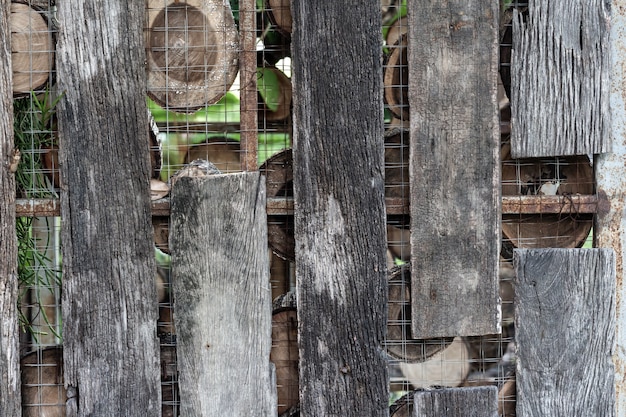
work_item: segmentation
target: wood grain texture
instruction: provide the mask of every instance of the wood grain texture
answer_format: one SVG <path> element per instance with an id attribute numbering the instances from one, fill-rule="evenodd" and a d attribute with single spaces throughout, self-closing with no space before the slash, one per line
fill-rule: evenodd
<path id="1" fill-rule="evenodd" d="M 102 3 L 57 2 L 59 29 L 56 61 L 58 90 L 64 94 L 57 109 L 59 123 L 63 260 L 63 290 L 62 294 L 65 382 L 68 387 L 68 416 L 160 416 L 159 354 L 155 323 L 157 319 L 153 233 L 151 223 L 149 182 L 150 166 L 146 101 L 143 30 L 145 3 L 116 0 Z"/>
<path id="2" fill-rule="evenodd" d="M 514 250 L 515 281 L 515 313 L 517 353 L 517 416 L 612 416 L 614 411 L 614 366 L 612 360 L 615 332 L 615 257 L 613 249 L 537 249 L 519 250 Z"/>
<path id="3" fill-rule="evenodd" d="M 299 330 L 301 411 L 303 416 L 386 416 L 388 412 L 388 391 L 387 366 L 382 346 L 386 325 L 386 275 L 385 244 L 383 111 L 382 106 L 381 17 L 379 1 L 340 0 L 336 1 L 297 1 L 292 4 L 293 28 L 292 36 L 294 127 L 294 176 L 296 263 Z"/>
<path id="4" fill-rule="evenodd" d="M 498 411 L 497 398 L 498 392 L 495 386 L 487 387 L 455 388 L 415 392 L 412 417 L 433 417 L 437 416 L 454 417 L 498 417 Z"/>
<path id="5" fill-rule="evenodd" d="M 410 188 L 412 284 L 412 329 L 414 338 L 450 337 L 499 333 L 498 265 L 500 234 L 499 136 L 496 99 L 498 54 L 498 3 L 494 2 L 458 0 L 445 2 L 431 0 L 409 3 L 409 100 L 411 108 L 410 147 Z"/>
<path id="6" fill-rule="evenodd" d="M 276 414 L 276 392 L 270 374 L 271 324 L 271 291 L 269 277 L 269 260 L 267 254 L 267 230 L 265 206 L 265 180 L 256 172 L 213 176 L 204 178 L 180 178 L 173 187 L 170 241 L 172 253 L 172 271 L 175 325 L 177 332 L 177 350 L 182 417 L 233 416 L 270 417 Z"/>
<path id="7" fill-rule="evenodd" d="M 12 85 L 11 40 L 9 20 L 10 2 L 6 0 L 0 0 L 0 116 L 0 175 L 0 251 L 3 257 L 0 265 L 0 333 L 0 416 L 18 416 L 21 412 L 18 335 L 18 321 L 17 312 L 18 288 L 17 261 L 18 251 L 16 233 L 15 206 L 15 177 L 10 168 L 14 149 Z"/>
<path id="8" fill-rule="evenodd" d="M 515 11 L 513 15 L 513 40 L 511 70 L 512 154 L 513 158 L 600 153 L 610 151 L 610 47 L 609 43 L 610 23 L 610 2 L 603 0 L 529 0 L 527 17 Z"/>

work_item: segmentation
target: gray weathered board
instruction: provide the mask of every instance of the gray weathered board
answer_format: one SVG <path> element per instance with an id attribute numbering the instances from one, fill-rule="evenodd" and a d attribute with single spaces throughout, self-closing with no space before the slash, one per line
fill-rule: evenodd
<path id="1" fill-rule="evenodd" d="M 413 413 L 411 417 L 498 417 L 498 392 L 495 386 L 479 387 L 453 388 L 421 391 L 417 391 L 414 396 Z"/>
<path id="2" fill-rule="evenodd" d="M 68 2 L 57 2 L 59 27 L 56 59 L 57 91 L 64 93 L 57 107 L 61 190 L 63 273 L 62 307 L 65 384 L 68 388 L 67 416 L 106 416 L 149 417 L 161 415 L 159 349 L 155 323 L 157 319 L 155 278 L 154 233 L 151 225 L 149 139 L 145 96 L 146 84 L 143 27 L 145 3 L 119 0 L 85 3 L 76 8 Z"/>
<path id="3" fill-rule="evenodd" d="M 529 0 L 527 15 L 515 11 L 513 18 L 513 38 L 511 72 L 512 95 L 511 99 L 512 123 L 511 154 L 513 158 L 600 153 L 610 151 L 610 47 L 609 43 L 610 23 L 610 0 Z"/>
<path id="4" fill-rule="evenodd" d="M 195 178 L 181 177 L 172 188 L 170 244 L 172 258 L 172 272 L 175 326 L 177 334 L 177 350 L 181 416 L 191 417 L 236 416 L 267 417 L 276 415 L 276 393 L 271 381 L 269 356 L 271 345 L 271 298 L 265 203 L 265 182 L 258 172 L 251 172 Z"/>
<path id="5" fill-rule="evenodd" d="M 15 178 L 11 168 L 14 146 L 11 48 L 11 37 L 9 21 L 10 1 L 0 0 L 0 116 L 0 175 L 0 251 L 2 258 L 0 265 L 0 397 L 0 416 L 17 416 L 21 414 L 18 336 L 18 327 L 17 306 L 18 292 L 17 265 L 18 251 L 16 235 L 15 210 Z"/>
<path id="6" fill-rule="evenodd" d="M 611 416 L 614 412 L 614 366 L 612 360 L 615 332 L 615 258 L 613 249 L 530 249 L 513 251 L 516 274 L 515 285 L 515 334 L 517 346 L 517 414 L 522 417 Z"/>
<path id="7" fill-rule="evenodd" d="M 499 333 L 498 263 L 500 234 L 499 167 L 499 136 L 496 97 L 498 54 L 498 2 L 457 0 L 449 1 L 429 0 L 409 3 L 409 43 L 408 48 L 410 121 L 410 187 L 412 286 L 412 323 L 413 337 L 418 339 Z"/>
<path id="8" fill-rule="evenodd" d="M 293 80 L 294 173 L 296 264 L 299 334 L 301 408 L 307 416 L 382 417 L 388 415 L 388 391 L 387 364 L 382 346 L 386 325 L 386 283 L 383 130 L 380 0 L 340 0 L 336 1 L 292 1 L 293 31 L 292 36 Z"/>

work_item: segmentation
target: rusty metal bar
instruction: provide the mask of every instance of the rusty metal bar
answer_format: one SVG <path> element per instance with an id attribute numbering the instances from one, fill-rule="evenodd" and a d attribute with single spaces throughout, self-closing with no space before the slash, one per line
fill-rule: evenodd
<path id="1" fill-rule="evenodd" d="M 518 214 L 565 213 L 571 214 L 594 213 L 597 211 L 598 203 L 598 199 L 596 195 L 563 195 L 545 196 L 542 195 L 538 196 L 502 196 L 502 214 Z"/>
<path id="2" fill-rule="evenodd" d="M 626 105 L 625 88 L 626 78 L 623 69 L 626 64 L 626 0 L 612 0 L 611 16 L 606 16 L 607 22 L 610 18 L 611 33 L 612 81 L 610 87 L 610 103 L 612 123 L 611 131 L 612 145 L 612 153 L 598 155 L 594 164 L 597 191 L 602 202 L 594 226 L 594 247 L 614 249 L 616 257 L 616 313 L 615 346 L 613 350 L 613 362 L 615 366 L 615 417 L 626 417 L 626 285 L 624 285 L 624 258 L 626 246 L 626 219 L 624 215 L 626 184 Z"/>
<path id="3" fill-rule="evenodd" d="M 604 200 L 597 195 L 578 195 L 564 196 L 559 195 L 555 196 L 502 196 L 502 214 L 539 214 L 543 213 L 570 214 L 590 214 L 601 212 Z M 18 199 L 16 203 L 16 215 L 30 217 L 47 217 L 60 215 L 60 203 L 58 199 Z M 294 214 L 294 204 L 292 198 L 267 198 L 267 215 L 289 216 Z M 409 215 L 408 199 L 396 198 L 386 198 L 386 209 L 387 215 Z M 170 210 L 169 198 L 164 198 L 152 202 L 152 216 L 169 216 Z"/>
<path id="4" fill-rule="evenodd" d="M 239 0 L 239 13 L 240 53 L 239 57 L 240 67 L 240 103 L 241 145 L 240 163 L 243 171 L 254 171 L 258 169 L 257 157 L 258 151 L 258 137 L 257 130 L 258 126 L 257 93 L 256 32 L 256 19 L 255 0 Z"/>

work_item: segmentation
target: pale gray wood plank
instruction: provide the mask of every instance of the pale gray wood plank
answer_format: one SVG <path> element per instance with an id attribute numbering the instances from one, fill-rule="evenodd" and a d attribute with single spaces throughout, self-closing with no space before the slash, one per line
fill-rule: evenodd
<path id="1" fill-rule="evenodd" d="M 0 330 L 0 416 L 18 416 L 21 412 L 18 336 L 18 272 L 17 268 L 18 248 L 16 236 L 15 207 L 15 176 L 12 167 L 14 149 L 12 79 L 11 36 L 9 20 L 10 4 L 9 0 L 0 0 L 0 116 L 0 185 L 0 251 L 2 258 L 0 265 L 0 317 L 2 317 Z"/>
<path id="2" fill-rule="evenodd" d="M 610 30 L 610 2 L 602 0 L 529 0 L 527 18 L 515 11 L 513 15 L 513 39 L 511 73 L 512 95 L 511 99 L 512 123 L 511 153 L 513 158 L 602 153 L 610 151 L 610 73 L 611 63 L 609 38 Z"/>
<path id="3" fill-rule="evenodd" d="M 514 251 L 514 263 L 516 272 L 515 293 L 517 360 L 517 414 L 522 417 L 531 416 L 612 416 L 614 412 L 614 368 L 612 357 L 615 335 L 615 258 L 613 249 L 530 249 Z"/>
<path id="4" fill-rule="evenodd" d="M 388 415 L 388 387 L 386 358 L 381 348 L 386 326 L 386 284 L 384 186 L 384 159 L 381 42 L 381 14 L 379 1 L 338 0 L 322 2 L 292 1 L 293 31 L 292 35 L 293 83 L 294 175 L 296 266 L 300 354 L 301 408 L 307 416 L 382 417 Z"/>
<path id="5" fill-rule="evenodd" d="M 145 8 L 144 2 L 113 1 L 82 3 L 78 8 L 66 1 L 59 5 L 57 16 L 60 27 L 56 53 L 57 90 L 64 95 L 57 106 L 61 189 L 63 272 L 62 304 L 65 384 L 68 388 L 68 416 L 111 416 L 144 417 L 161 415 L 159 349 L 155 325 L 157 318 L 153 232 L 151 222 L 149 178 L 150 174 L 144 43 L 143 27 Z"/>
<path id="6" fill-rule="evenodd" d="M 265 206 L 265 180 L 256 172 L 193 178 L 180 177 L 173 187 L 171 202 L 170 246 L 172 255 L 172 272 L 175 326 L 177 333 L 177 348 L 181 416 L 211 417 L 219 415 L 268 417 L 276 414 L 276 393 L 271 381 L 269 356 L 271 345 L 271 292 L 269 278 L 269 260 L 267 254 L 267 230 Z"/>
<path id="7" fill-rule="evenodd" d="M 411 109 L 410 155 L 412 295 L 412 329 L 414 338 L 448 337 L 499 333 L 498 265 L 500 233 L 499 136 L 497 113 L 498 2 L 457 0 L 445 2 L 430 0 L 409 3 L 409 98 Z"/>
<path id="8" fill-rule="evenodd" d="M 489 386 L 487 387 L 476 387 L 454 388 L 420 391 L 415 393 L 412 417 L 498 417 L 497 395 L 498 394 L 496 386 Z"/>

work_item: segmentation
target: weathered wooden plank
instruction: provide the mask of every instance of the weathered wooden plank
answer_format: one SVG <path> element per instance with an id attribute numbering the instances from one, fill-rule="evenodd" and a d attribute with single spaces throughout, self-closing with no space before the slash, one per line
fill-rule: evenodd
<path id="1" fill-rule="evenodd" d="M 530 249 L 514 251 L 515 278 L 515 313 L 517 353 L 517 411 L 519 416 L 611 416 L 614 412 L 614 368 L 612 357 L 615 334 L 615 257 L 613 249 Z"/>
<path id="2" fill-rule="evenodd" d="M 17 307 L 18 293 L 16 224 L 15 217 L 15 178 L 13 169 L 18 167 L 12 163 L 14 146 L 11 47 L 11 38 L 9 21 L 10 9 L 10 0 L 0 0 L 0 166 L 0 252 L 2 256 L 0 263 L 0 408 L 0 416 L 20 416 L 21 410 L 18 338 L 18 324 Z"/>
<path id="3" fill-rule="evenodd" d="M 267 227 L 265 209 L 265 180 L 256 172 L 251 172 L 198 178 L 180 178 L 173 187 L 170 241 L 172 268 L 175 327 L 177 331 L 177 350 L 181 407 L 181 415 L 203 417 L 222 415 L 270 417 L 276 415 L 276 399 L 275 388 L 271 381 L 269 356 L 271 347 L 271 291 L 269 277 L 269 260 L 267 254 Z"/>
<path id="4" fill-rule="evenodd" d="M 613 359 L 615 367 L 615 413 L 616 417 L 626 417 L 626 287 L 624 265 L 626 249 L 626 218 L 623 214 L 625 205 L 624 194 L 626 187 L 626 96 L 625 92 L 626 76 L 623 69 L 626 65 L 626 27 L 626 0 L 613 0 L 610 41 L 612 64 L 610 100 L 611 108 L 611 152 L 598 155 L 594 162 L 596 188 L 599 199 L 598 215 L 594 217 L 594 247 L 613 248 L 616 254 L 616 343 Z"/>
<path id="5" fill-rule="evenodd" d="M 143 29 L 145 2 L 114 1 L 88 3 L 57 2 L 59 26 L 56 63 L 58 88 L 64 95 L 58 106 L 63 256 L 63 290 L 62 295 L 65 383 L 68 388 L 67 416 L 160 416 L 159 350 L 155 324 L 157 319 L 153 233 L 150 220 L 149 153 Z"/>
<path id="6" fill-rule="evenodd" d="M 386 416 L 388 412 L 387 364 L 381 347 L 386 327 L 386 270 L 385 251 L 384 164 L 381 43 L 380 38 L 381 13 L 379 0 L 341 0 L 337 1 L 292 1 L 292 80 L 294 87 L 294 174 L 296 265 L 300 354 L 300 385 L 302 414 L 308 416 Z"/>
<path id="7" fill-rule="evenodd" d="M 529 0 L 527 17 L 515 10 L 513 16 L 513 40 L 511 70 L 511 83 L 514 88 L 511 99 L 512 121 L 511 153 L 513 158 L 602 153 L 610 151 L 610 46 L 609 42 L 610 26 L 610 2 L 603 0 Z"/>
<path id="8" fill-rule="evenodd" d="M 498 2 L 457 0 L 445 2 L 430 0 L 409 3 L 409 101 L 411 106 L 410 153 L 412 294 L 412 329 L 414 338 L 424 338 L 499 333 L 498 264 L 500 232 L 499 137 L 497 112 Z"/>
<path id="9" fill-rule="evenodd" d="M 498 392 L 495 386 L 483 387 L 456 388 L 421 391 L 416 392 L 414 398 L 414 404 L 412 417 L 498 417 L 498 411 L 497 398 Z"/>

